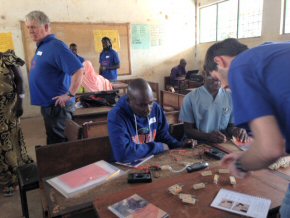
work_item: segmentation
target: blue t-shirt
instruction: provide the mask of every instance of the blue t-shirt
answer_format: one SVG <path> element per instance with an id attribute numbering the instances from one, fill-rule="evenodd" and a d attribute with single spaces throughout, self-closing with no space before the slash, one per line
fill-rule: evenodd
<path id="1" fill-rule="evenodd" d="M 203 132 L 210 133 L 214 131 L 218 131 L 226 129 L 229 123 L 232 123 L 232 103 L 231 96 L 230 92 L 220 88 L 215 98 L 210 94 L 204 86 L 202 86 L 192 91 L 186 95 L 183 101 L 183 105 L 180 112 L 179 118 L 182 122 L 193 123 L 195 124 L 197 129 Z"/>
<path id="2" fill-rule="evenodd" d="M 102 66 L 107 67 L 115 66 L 116 65 L 120 64 L 120 60 L 119 59 L 118 54 L 115 50 L 111 49 L 107 51 L 102 51 L 100 55 L 99 62 Z M 111 81 L 116 81 L 118 76 L 118 70 L 116 69 L 112 70 L 105 70 L 101 75 L 107 79 Z"/>
<path id="3" fill-rule="evenodd" d="M 232 90 L 232 94 L 235 120 L 236 124 L 240 126 L 247 126 L 249 122 L 257 118 L 269 115 L 275 116 L 278 122 L 280 128 L 286 140 L 286 151 L 290 154 L 290 43 L 287 42 L 283 43 L 274 43 L 264 44 L 255 48 L 246 51 L 237 56 L 233 61 L 230 68 L 229 76 L 230 86 Z"/>
<path id="4" fill-rule="evenodd" d="M 84 58 L 76 54 L 77 58 L 79 59 L 82 64 L 85 60 Z"/>
<path id="5" fill-rule="evenodd" d="M 47 107 L 54 105 L 55 100 L 52 100 L 53 97 L 62 95 L 68 92 L 69 88 L 71 84 L 71 76 L 81 68 L 82 68 L 82 65 L 78 59 L 64 43 L 56 38 L 54 35 L 50 35 L 44 39 L 38 46 L 31 64 L 30 77 L 30 82 L 31 103 L 38 106 Z"/>

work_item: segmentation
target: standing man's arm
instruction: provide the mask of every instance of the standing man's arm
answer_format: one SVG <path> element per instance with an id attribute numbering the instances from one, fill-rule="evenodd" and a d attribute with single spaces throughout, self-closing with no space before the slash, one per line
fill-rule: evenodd
<path id="1" fill-rule="evenodd" d="M 274 162 L 281 156 L 285 155 L 285 141 L 280 131 L 276 118 L 273 116 L 265 116 L 253 120 L 250 124 L 251 130 L 253 131 L 254 139 L 253 143 L 248 151 L 244 152 L 234 153 L 229 154 L 222 160 L 222 164 L 228 167 L 235 176 L 242 177 L 246 175 L 242 171 L 237 169 L 237 165 L 244 169 L 246 171 L 254 170 L 258 170 L 267 167 Z"/>
<path id="2" fill-rule="evenodd" d="M 84 73 L 84 69 L 82 68 L 81 67 L 78 71 L 73 74 L 71 84 L 69 90 L 69 92 L 64 94 L 63 95 L 54 97 L 53 100 L 57 100 L 55 101 L 55 105 L 60 105 L 61 107 L 65 107 L 67 101 L 68 101 L 73 97 L 74 97 L 77 92 L 81 86 Z"/>

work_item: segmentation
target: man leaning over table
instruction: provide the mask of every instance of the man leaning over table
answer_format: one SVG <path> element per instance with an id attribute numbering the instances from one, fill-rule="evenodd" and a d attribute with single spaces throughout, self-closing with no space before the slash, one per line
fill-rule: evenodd
<path id="1" fill-rule="evenodd" d="M 222 163 L 230 169 L 232 174 L 238 177 L 243 177 L 247 176 L 249 171 L 262 169 L 267 167 L 281 157 L 290 153 L 290 85 L 289 87 L 290 75 L 289 71 L 290 67 L 290 42 L 285 42 L 267 43 L 250 49 L 236 39 L 230 38 L 214 44 L 207 51 L 205 62 L 205 68 L 212 73 L 212 76 L 218 78 L 225 86 L 229 83 L 232 93 L 234 110 L 235 124 L 242 126 L 249 126 L 253 133 L 254 139 L 251 148 L 244 152 L 231 153 L 224 157 Z M 290 218 L 290 185 L 280 209 L 281 218 Z"/>

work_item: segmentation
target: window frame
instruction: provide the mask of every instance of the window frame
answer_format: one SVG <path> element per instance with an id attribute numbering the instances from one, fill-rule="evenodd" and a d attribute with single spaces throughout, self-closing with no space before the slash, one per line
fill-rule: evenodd
<path id="1" fill-rule="evenodd" d="M 218 16 L 219 4 L 229 1 L 230 0 L 221 0 L 207 5 L 201 6 L 198 9 L 198 33 L 198 43 L 201 44 L 214 42 L 218 41 L 218 23 L 219 21 Z M 212 6 L 212 5 L 216 5 L 216 27 L 215 40 L 213 41 L 201 42 L 200 37 L 200 28 L 201 30 L 200 23 L 200 10 L 202 10 L 204 8 Z M 240 31 L 239 27 L 240 19 L 240 8 L 241 0 L 237 0 L 237 11 L 236 30 L 236 34 L 235 34 L 237 39 L 245 39 L 254 38 L 258 38 L 262 36 L 262 30 L 261 28 L 261 33 L 259 36 L 243 37 L 239 37 L 239 33 Z M 261 27 L 262 29 L 263 19 L 263 15 L 262 13 Z M 284 24 L 283 27 L 283 31 L 284 33 L 285 26 Z M 264 0 L 262 0 L 263 4 L 263 9 L 264 7 Z M 288 0 L 284 0 L 286 6 L 286 1 Z M 284 10 L 286 10 L 285 8 L 284 6 Z M 284 21 L 285 23 L 285 18 Z"/>

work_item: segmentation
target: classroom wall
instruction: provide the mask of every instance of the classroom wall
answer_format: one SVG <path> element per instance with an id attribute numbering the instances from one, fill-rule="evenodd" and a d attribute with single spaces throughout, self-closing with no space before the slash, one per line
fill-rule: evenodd
<path id="1" fill-rule="evenodd" d="M 280 34 L 281 18 L 282 0 L 264 0 L 263 11 L 262 32 L 262 36 L 253 38 L 244 39 L 240 39 L 241 42 L 247 45 L 251 48 L 268 41 L 290 41 L 290 34 Z M 195 52 L 196 52 L 196 57 L 195 61 L 196 65 L 201 67 L 203 65 L 203 61 L 207 50 L 214 42 L 208 43 L 197 44 Z M 207 5 L 211 3 L 216 2 L 216 0 L 198 0 L 198 5 L 202 6 Z"/>
<path id="2" fill-rule="evenodd" d="M 163 89 L 163 78 L 170 74 L 170 69 L 174 66 L 178 64 L 180 58 L 187 59 L 189 70 L 197 67 L 194 66 L 195 22 L 195 6 L 193 0 L 121 0 L 50 0 L 28 0 L 24 1 L 14 0 L 0 0 L 0 32 L 12 32 L 15 45 L 15 50 L 18 56 L 25 59 L 20 26 L 20 21 L 23 21 L 26 14 L 33 10 L 42 10 L 47 14 L 52 22 L 71 22 L 114 23 L 146 24 L 151 25 L 160 25 L 162 32 L 162 45 L 145 49 L 135 50 L 131 48 L 131 55 L 132 75 L 120 77 L 120 79 L 125 79 L 129 77 L 142 77 L 148 80 L 158 82 Z M 24 117 L 36 116 L 39 115 L 39 108 L 30 105 L 30 101 L 28 81 L 26 67 L 22 67 L 26 88 L 26 96 L 24 108 L 25 112 Z M 80 55 L 82 55 L 80 47 Z"/>

